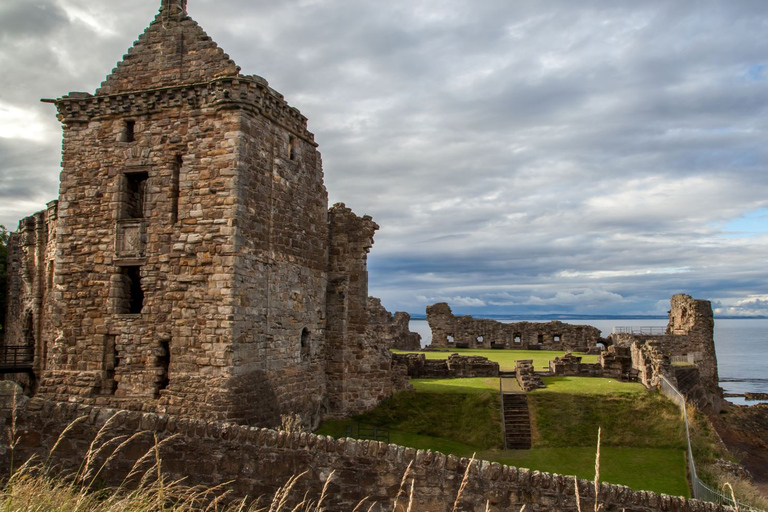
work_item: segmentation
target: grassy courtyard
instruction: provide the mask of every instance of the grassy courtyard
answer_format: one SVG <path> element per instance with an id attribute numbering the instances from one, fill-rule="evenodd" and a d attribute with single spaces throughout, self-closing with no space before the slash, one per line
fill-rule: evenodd
<path id="1" fill-rule="evenodd" d="M 638 489 L 688 496 L 682 422 L 676 407 L 660 394 L 648 391 L 639 384 L 619 382 L 613 379 L 551 377 L 544 379 L 548 387 L 528 394 L 533 425 L 533 450 L 502 450 L 499 398 L 499 380 L 494 378 L 453 379 L 413 379 L 414 390 L 397 393 L 375 410 L 350 420 L 325 422 L 317 433 L 343 437 L 345 427 L 358 421 L 389 425 L 392 443 L 469 457 L 475 452 L 479 458 L 516 466 L 592 479 L 598 427 L 602 427 L 601 480 L 626 485 Z"/>
<path id="2" fill-rule="evenodd" d="M 444 351 L 410 351 L 392 350 L 393 353 L 423 353 L 427 359 L 446 359 L 453 353 L 457 353 L 464 356 L 480 356 L 485 357 L 492 361 L 498 362 L 501 371 L 510 371 L 514 370 L 516 360 L 533 360 L 535 370 L 546 370 L 549 366 L 549 361 L 557 357 L 563 356 L 566 352 L 558 351 L 496 349 L 466 349 L 458 348 Z M 583 363 L 595 363 L 599 360 L 597 355 L 590 355 L 576 354 L 582 357 Z"/>

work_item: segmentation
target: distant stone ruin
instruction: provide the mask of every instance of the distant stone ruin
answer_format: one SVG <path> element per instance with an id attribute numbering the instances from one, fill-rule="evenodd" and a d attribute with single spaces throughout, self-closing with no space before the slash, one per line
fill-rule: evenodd
<path id="1" fill-rule="evenodd" d="M 438 303 L 427 307 L 426 314 L 428 323 L 432 331 L 431 348 L 486 348 L 532 350 L 549 350 L 586 352 L 595 347 L 601 340 L 601 331 L 595 327 L 583 325 L 572 325 L 557 321 L 542 323 L 525 322 L 505 323 L 488 319 L 477 319 L 470 316 L 454 316 L 448 303 Z"/>
<path id="2" fill-rule="evenodd" d="M 704 300 L 698 300 L 684 294 L 676 294 L 670 299 L 669 322 L 663 334 L 645 333 L 642 329 L 620 328 L 609 336 L 607 343 L 620 347 L 628 348 L 631 352 L 632 367 L 638 372 L 638 380 L 648 387 L 658 386 L 661 375 L 677 386 L 679 390 L 700 407 L 709 405 L 719 411 L 722 401 L 722 390 L 719 385 L 714 338 L 714 322 L 711 302 Z M 684 360 L 692 364 L 677 368 L 672 364 L 674 360 Z"/>

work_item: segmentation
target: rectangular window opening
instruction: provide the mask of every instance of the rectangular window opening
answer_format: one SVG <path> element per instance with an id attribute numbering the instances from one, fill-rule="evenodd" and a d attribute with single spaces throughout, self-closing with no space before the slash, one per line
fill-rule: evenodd
<path id="1" fill-rule="evenodd" d="M 124 138 L 125 142 L 135 142 L 135 120 L 125 120 Z"/>
<path id="2" fill-rule="evenodd" d="M 139 314 L 143 311 L 144 294 L 141 277 L 141 267 L 136 266 L 121 267 L 121 274 L 122 292 L 121 296 L 122 300 L 118 310 L 118 314 Z"/>
<path id="3" fill-rule="evenodd" d="M 133 219 L 140 219 L 145 217 L 144 208 L 145 204 L 146 186 L 148 178 L 148 173 L 144 172 L 133 172 L 124 174 L 125 178 L 124 218 Z"/>
<path id="4" fill-rule="evenodd" d="M 288 146 L 289 144 L 289 158 L 290 160 L 294 160 L 296 159 L 297 147 L 297 140 L 295 136 L 291 135 L 289 135 Z"/>

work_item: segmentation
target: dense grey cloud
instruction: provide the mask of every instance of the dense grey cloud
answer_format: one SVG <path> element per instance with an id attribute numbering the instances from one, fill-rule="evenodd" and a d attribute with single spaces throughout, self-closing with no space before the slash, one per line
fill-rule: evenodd
<path id="1" fill-rule="evenodd" d="M 768 175 L 765 171 L 768 94 L 768 24 L 762 0 L 685 2 L 653 1 L 622 3 L 608 1 L 394 0 L 386 3 L 355 0 L 219 1 L 189 0 L 189 12 L 247 73 L 261 75 L 307 116 L 319 142 L 331 201 L 343 201 L 359 214 L 368 213 L 382 226 L 369 259 L 371 293 L 382 297 L 387 308 L 421 312 L 428 303 L 445 300 L 464 313 L 664 313 L 669 295 L 680 292 L 712 300 L 722 314 L 768 313 L 768 225 L 759 221 L 768 211 Z M 159 0 L 4 0 L 0 13 L 0 223 L 11 225 L 55 196 L 61 135 L 51 107 L 37 101 L 76 90 L 93 91 L 158 10 Z"/>

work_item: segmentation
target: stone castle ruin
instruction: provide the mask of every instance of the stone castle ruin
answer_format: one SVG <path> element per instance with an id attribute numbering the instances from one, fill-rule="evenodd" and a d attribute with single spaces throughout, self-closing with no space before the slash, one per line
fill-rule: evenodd
<path id="1" fill-rule="evenodd" d="M 348 416 L 372 407 L 392 392 L 390 343 L 409 335 L 403 315 L 393 317 L 378 303 L 368 306 L 367 255 L 378 227 L 369 216 L 359 217 L 341 203 L 329 209 L 321 158 L 306 119 L 260 76 L 246 75 L 187 14 L 186 0 L 164 0 L 157 16 L 94 94 L 75 92 L 52 101 L 63 127 L 63 152 L 59 200 L 21 222 L 9 245 L 9 305 L 5 347 L 25 347 L 33 351 L 31 386 L 41 398 L 252 424 L 277 425 L 282 414 L 299 414 L 310 426 L 327 417 Z"/>
<path id="2" fill-rule="evenodd" d="M 711 303 L 706 300 L 698 300 L 684 294 L 673 295 L 670 301 L 669 322 L 663 333 L 652 333 L 620 328 L 609 336 L 607 342 L 617 350 L 630 351 L 633 367 L 638 373 L 638 380 L 648 387 L 658 386 L 661 375 L 677 386 L 682 393 L 701 408 L 711 406 L 718 411 L 722 406 L 722 391 L 719 385 L 716 351 L 714 341 L 714 321 Z M 678 367 L 672 363 L 683 363 Z"/>
<path id="3" fill-rule="evenodd" d="M 597 343 L 601 341 L 601 331 L 595 327 L 582 325 L 572 325 L 557 321 L 542 323 L 525 322 L 505 323 L 489 319 L 477 319 L 470 316 L 455 316 L 447 303 L 438 303 L 427 307 L 426 315 L 428 323 L 432 331 L 432 348 L 487 348 L 533 350 L 557 350 L 586 352 L 596 347 Z"/>

